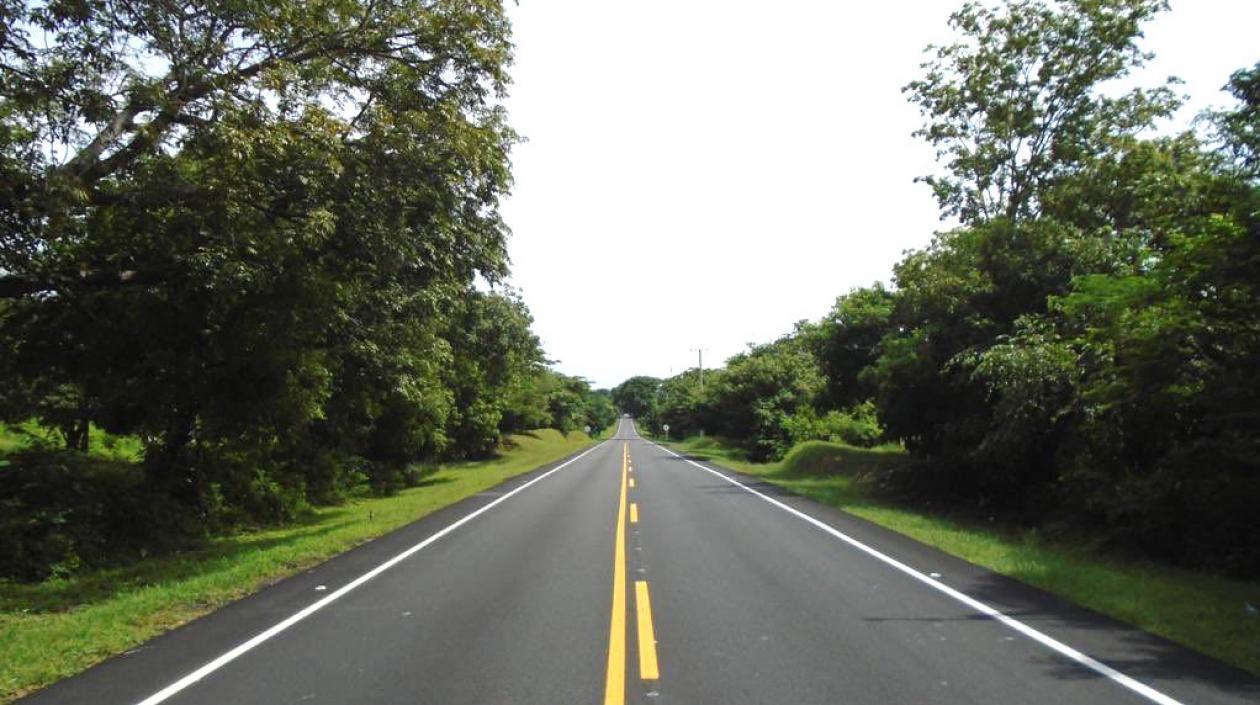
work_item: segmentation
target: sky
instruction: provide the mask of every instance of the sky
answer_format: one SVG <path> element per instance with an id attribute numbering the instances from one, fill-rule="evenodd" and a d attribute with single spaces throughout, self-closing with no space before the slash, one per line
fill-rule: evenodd
<path id="1" fill-rule="evenodd" d="M 511 230 L 512 286 L 520 291 L 535 319 L 534 329 L 557 369 L 609 388 L 634 375 L 670 376 L 696 365 L 699 348 L 709 369 L 753 343 L 768 342 L 790 331 L 797 320 L 817 320 L 850 288 L 887 280 L 904 251 L 924 247 L 943 224 L 931 193 L 913 177 L 935 171 L 932 149 L 911 134 L 922 120 L 900 89 L 919 75 L 925 46 L 951 40 L 947 18 L 962 0 L 910 0 L 864 3 L 821 0 L 522 0 L 509 8 L 516 48 L 508 106 L 512 126 L 527 140 L 513 151 L 514 189 L 501 210 Z M 1173 0 L 1172 9 L 1147 25 L 1142 47 L 1158 55 L 1136 78 L 1147 86 L 1177 75 L 1190 99 L 1175 121 L 1184 126 L 1205 107 L 1229 104 L 1221 88 L 1233 71 L 1260 61 L 1260 0 Z"/>

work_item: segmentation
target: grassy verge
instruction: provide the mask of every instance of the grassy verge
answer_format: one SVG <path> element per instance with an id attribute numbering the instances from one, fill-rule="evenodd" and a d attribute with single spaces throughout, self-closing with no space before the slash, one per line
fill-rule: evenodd
<path id="1" fill-rule="evenodd" d="M 1033 531 L 980 525 L 893 504 L 875 497 L 862 479 L 908 459 L 898 447 L 861 449 L 817 441 L 797 446 L 781 463 L 750 464 L 738 449 L 716 438 L 694 438 L 669 445 L 676 449 L 755 476 L 809 498 L 846 511 L 906 535 L 968 561 L 1019 580 L 1260 675 L 1260 618 L 1246 606 L 1260 606 L 1260 584 L 1109 555 L 1090 548 L 1041 538 Z"/>
<path id="2" fill-rule="evenodd" d="M 62 447 L 61 436 L 55 431 L 41 426 L 33 421 L 18 424 L 0 424 L 0 455 L 23 450 L 39 444 Z M 143 455 L 142 445 L 137 438 L 126 436 L 116 436 L 105 432 L 92 425 L 90 432 L 89 455 L 106 460 L 133 462 L 140 460 Z"/>
<path id="3" fill-rule="evenodd" d="M 592 445 L 592 440 L 580 432 L 566 436 L 548 429 L 513 437 L 498 457 L 485 461 L 444 466 L 418 486 L 387 498 L 355 500 L 339 507 L 322 508 L 297 525 L 221 538 L 199 551 L 155 559 L 123 569 L 104 571 L 31 585 L 0 582 L 0 703 L 7 702 L 85 668 L 262 587 L 513 477 Z"/>
<path id="4" fill-rule="evenodd" d="M 615 436 L 619 426 L 620 418 L 619 418 L 613 422 L 613 423 L 596 433 L 594 437 L 599 440 L 606 440 Z"/>

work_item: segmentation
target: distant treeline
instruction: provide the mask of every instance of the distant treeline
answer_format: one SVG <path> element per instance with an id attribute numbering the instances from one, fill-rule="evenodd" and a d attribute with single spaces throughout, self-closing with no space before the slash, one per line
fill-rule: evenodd
<path id="1" fill-rule="evenodd" d="M 0 421 L 36 422 L 60 432 L 61 449 L 42 447 L 0 458 L 0 574 L 37 578 L 134 549 L 138 554 L 245 523 L 289 520 L 310 503 L 335 503 L 359 486 L 389 493 L 437 461 L 486 456 L 506 433 L 537 427 L 600 428 L 616 419 L 608 395 L 548 368 L 523 302 L 497 285 L 507 272 L 506 236 L 497 205 L 510 184 L 508 151 L 515 139 L 500 106 L 512 44 L 500 3 L 404 0 L 229 3 L 5 3 L 0 21 Z M 144 448 L 140 467 L 115 467 L 91 456 L 94 429 L 139 438 Z"/>
<path id="2" fill-rule="evenodd" d="M 730 359 L 724 369 L 705 371 L 703 390 L 696 369 L 668 379 L 633 378 L 613 391 L 619 407 L 674 435 L 704 431 L 742 440 L 755 458 L 779 458 L 794 442 L 827 437 L 853 443 L 900 442 L 923 462 L 896 482 L 906 492 L 1040 526 L 1087 531 L 1108 543 L 1180 563 L 1260 576 L 1260 136 L 1260 64 L 1238 71 L 1227 81 L 1235 106 L 1203 116 L 1195 132 L 1155 137 L 1149 128 L 1179 105 L 1171 84 L 1119 94 L 1099 89 L 1149 58 L 1136 47 L 1141 25 L 1165 5 L 1147 0 L 1025 0 L 991 8 L 970 3 L 952 17 L 959 42 L 933 51 L 920 78 L 905 89 L 926 117 L 920 135 L 937 148 L 943 173 L 926 179 L 945 213 L 960 223 L 894 266 L 891 288 L 877 284 L 842 295 L 826 318 Z"/>

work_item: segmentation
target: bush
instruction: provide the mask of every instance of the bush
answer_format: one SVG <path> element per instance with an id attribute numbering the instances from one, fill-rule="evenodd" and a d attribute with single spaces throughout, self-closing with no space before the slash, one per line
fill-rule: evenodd
<path id="1" fill-rule="evenodd" d="M 832 410 L 821 416 L 811 407 L 804 407 L 783 421 L 792 444 L 799 444 L 808 441 L 827 441 L 862 447 L 872 447 L 882 442 L 884 434 L 878 420 L 874 403 L 867 401 L 843 411 Z"/>
<path id="2" fill-rule="evenodd" d="M 33 582 L 81 570 L 110 566 L 180 545 L 193 538 L 179 528 L 180 510 L 171 502 L 147 493 L 142 470 L 133 464 L 97 459 L 76 452 L 33 449 L 9 455 L 0 469 L 0 577 Z"/>

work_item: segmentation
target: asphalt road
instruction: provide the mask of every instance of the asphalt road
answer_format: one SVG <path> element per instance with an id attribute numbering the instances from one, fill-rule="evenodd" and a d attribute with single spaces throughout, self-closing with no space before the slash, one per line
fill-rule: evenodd
<path id="1" fill-rule="evenodd" d="M 624 420 L 617 437 L 575 458 L 506 483 L 256 594 L 21 701 L 25 705 L 373 703 L 708 703 L 981 704 L 1260 703 L 1260 680 L 852 517 L 723 470 L 692 462 L 639 438 Z"/>

